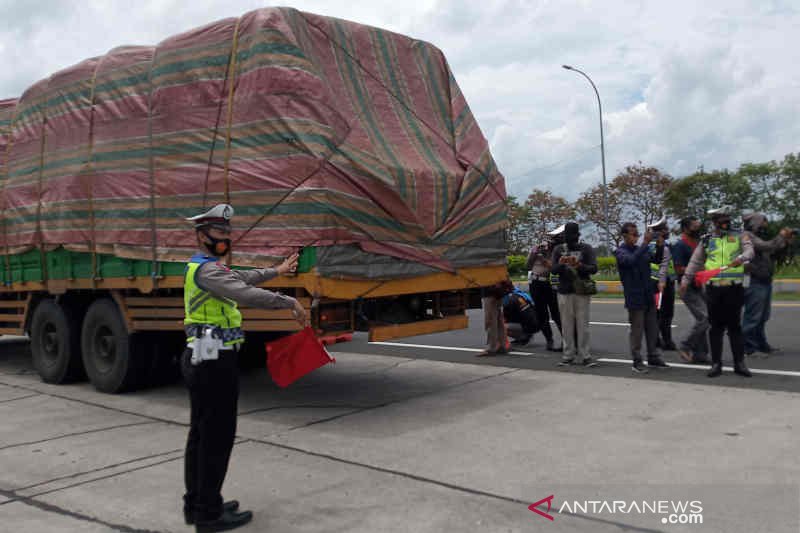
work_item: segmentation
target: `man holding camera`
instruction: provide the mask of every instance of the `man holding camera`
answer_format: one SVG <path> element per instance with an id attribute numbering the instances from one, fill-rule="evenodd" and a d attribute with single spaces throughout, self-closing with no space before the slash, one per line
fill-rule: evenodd
<path id="1" fill-rule="evenodd" d="M 772 290 L 772 282 L 775 266 L 771 255 L 788 246 L 792 236 L 793 231 L 789 228 L 783 228 L 775 238 L 767 240 L 768 223 L 765 215 L 761 213 L 750 213 L 742 217 L 745 233 L 751 239 L 755 252 L 755 257 L 745 267 L 745 274 L 749 277 L 749 281 L 744 290 L 744 312 L 743 321 L 744 351 L 745 355 L 750 356 L 757 352 L 767 355 L 776 351 L 766 340 L 765 326 L 770 317 Z"/>
<path id="2" fill-rule="evenodd" d="M 644 234 L 641 245 L 637 246 L 639 235 L 635 223 L 627 222 L 622 225 L 621 232 L 623 243 L 614 251 L 625 298 L 625 306 L 628 311 L 630 327 L 630 346 L 633 363 L 632 371 L 636 373 L 644 373 L 648 371 L 642 360 L 641 352 L 642 334 L 645 336 L 648 361 L 648 366 L 664 368 L 668 367 L 657 351 L 656 342 L 658 335 L 658 326 L 655 301 L 656 282 L 651 277 L 651 264 L 655 259 L 652 254 L 651 245 L 654 234 L 650 227 Z"/>
<path id="3" fill-rule="evenodd" d="M 596 293 L 591 277 L 598 269 L 594 249 L 587 243 L 580 242 L 579 224 L 570 222 L 565 225 L 564 234 L 565 243 L 555 247 L 553 254 L 551 272 L 559 276 L 558 301 L 563 331 L 562 339 L 564 350 L 561 365 L 573 364 L 576 354 L 579 358 L 579 363 L 587 367 L 597 365 L 590 356 L 589 339 L 589 318 L 591 294 Z"/>

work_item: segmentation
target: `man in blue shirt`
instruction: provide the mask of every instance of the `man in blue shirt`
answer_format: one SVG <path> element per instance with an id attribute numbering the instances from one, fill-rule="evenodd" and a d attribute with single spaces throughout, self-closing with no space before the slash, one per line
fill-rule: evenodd
<path id="1" fill-rule="evenodd" d="M 625 222 L 620 230 L 624 243 L 615 250 L 616 260 L 625 298 L 625 306 L 628 310 L 630 326 L 630 346 L 633 363 L 632 370 L 637 373 L 646 373 L 647 369 L 643 363 L 641 354 L 642 334 L 646 338 L 648 365 L 652 367 L 668 367 L 657 351 L 656 342 L 658 335 L 658 325 L 655 304 L 656 283 L 651 279 L 650 263 L 654 260 L 648 247 L 654 235 L 648 230 L 643 237 L 642 244 L 637 246 L 639 234 L 635 224 L 631 222 Z"/>

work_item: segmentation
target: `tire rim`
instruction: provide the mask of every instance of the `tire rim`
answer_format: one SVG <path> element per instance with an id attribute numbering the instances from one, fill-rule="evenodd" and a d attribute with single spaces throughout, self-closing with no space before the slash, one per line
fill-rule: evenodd
<path id="1" fill-rule="evenodd" d="M 47 366 L 53 366 L 57 364 L 60 350 L 60 346 L 58 336 L 58 330 L 56 325 L 52 322 L 48 322 L 43 326 L 40 338 L 41 342 L 41 353 Z"/>
<path id="2" fill-rule="evenodd" d="M 113 333 L 108 326 L 102 325 L 95 330 L 92 346 L 95 364 L 97 371 L 104 374 L 110 372 L 114 367 L 117 357 L 116 345 Z"/>

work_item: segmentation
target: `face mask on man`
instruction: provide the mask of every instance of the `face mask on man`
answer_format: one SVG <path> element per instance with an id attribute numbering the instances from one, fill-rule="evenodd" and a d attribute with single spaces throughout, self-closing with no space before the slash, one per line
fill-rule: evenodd
<path id="1" fill-rule="evenodd" d="M 718 228 L 722 231 L 729 231 L 731 226 L 730 221 L 730 219 L 719 219 L 716 224 Z"/>
<path id="2" fill-rule="evenodd" d="M 223 257 L 229 253 L 231 246 L 231 238 L 218 239 L 213 237 L 204 231 L 203 235 L 212 242 L 205 242 L 203 243 L 209 253 L 217 257 Z"/>

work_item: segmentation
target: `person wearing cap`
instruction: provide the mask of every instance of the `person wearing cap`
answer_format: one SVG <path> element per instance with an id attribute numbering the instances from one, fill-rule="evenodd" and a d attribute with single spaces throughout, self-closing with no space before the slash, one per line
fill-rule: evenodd
<path id="1" fill-rule="evenodd" d="M 529 291 L 532 299 L 537 322 L 546 340 L 546 348 L 550 351 L 558 351 L 554 344 L 553 332 L 549 322 L 551 316 L 561 333 L 561 325 L 560 314 L 558 310 L 557 297 L 551 282 L 551 272 L 552 244 L 554 236 L 549 234 L 539 244 L 531 249 L 527 259 L 527 268 L 529 272 Z"/>
<path id="2" fill-rule="evenodd" d="M 672 322 L 674 315 L 674 309 L 675 291 L 674 280 L 671 276 L 669 270 L 672 261 L 671 248 L 668 242 L 669 231 L 666 217 L 662 216 L 661 219 L 647 227 L 653 234 L 654 240 L 650 241 L 649 248 L 651 256 L 650 266 L 652 279 L 657 288 L 657 294 L 660 294 L 660 305 L 656 307 L 656 314 L 659 332 L 657 346 L 665 350 L 676 350 L 677 348 L 672 339 Z"/>
<path id="3" fill-rule="evenodd" d="M 713 224 L 713 232 L 701 238 L 701 244 L 696 247 L 689 262 L 680 285 L 680 292 L 682 297 L 686 294 L 689 284 L 693 282 L 695 274 L 703 270 L 714 271 L 721 269 L 715 276 L 707 281 L 705 286 L 710 323 L 709 340 L 712 358 L 712 367 L 708 373 L 708 377 L 718 377 L 722 372 L 723 335 L 727 329 L 736 374 L 746 377 L 752 376 L 744 361 L 744 341 L 742 333 L 741 317 L 744 300 L 744 264 L 752 260 L 754 256 L 753 244 L 749 235 L 734 231 L 731 226 L 733 208 L 726 206 L 708 211 Z"/>
<path id="4" fill-rule="evenodd" d="M 679 342 L 679 354 L 684 361 L 695 364 L 709 364 L 708 331 L 709 327 L 707 307 L 703 290 L 690 282 L 681 298 L 694 319 L 694 323 L 687 333 Z M 699 218 L 694 216 L 687 216 L 680 221 L 681 234 L 679 239 L 670 247 L 675 271 L 678 277 L 677 282 L 680 285 L 692 255 L 701 238 L 702 224 Z"/>
<path id="5" fill-rule="evenodd" d="M 645 233 L 641 245 L 637 245 L 639 234 L 635 224 L 627 221 L 621 228 L 622 244 L 614 251 L 625 300 L 630 325 L 629 340 L 632 359 L 632 371 L 636 373 L 647 373 L 648 369 L 644 364 L 641 354 L 642 336 L 645 337 L 648 362 L 649 367 L 669 367 L 663 360 L 657 350 L 658 325 L 655 305 L 656 282 L 651 279 L 651 265 L 655 260 L 651 246 L 654 234 L 650 226 Z"/>
<path id="6" fill-rule="evenodd" d="M 186 348 L 181 359 L 182 373 L 189 389 L 191 416 L 184 461 L 184 478 L 186 491 L 183 498 L 184 517 L 187 524 L 194 524 L 198 532 L 224 531 L 244 525 L 252 519 L 251 511 L 240 512 L 238 501 L 224 502 L 221 493 L 235 436 L 239 386 L 238 377 L 237 354 L 244 340 L 241 315 L 238 304 L 265 309 L 291 309 L 299 324 L 306 325 L 306 311 L 296 299 L 256 287 L 259 283 L 296 270 L 298 255 L 293 254 L 275 268 L 232 270 L 221 261 L 231 252 L 231 219 L 234 213 L 233 206 L 220 204 L 201 214 L 186 219 L 194 224 L 199 252 L 191 257 L 186 267 L 184 284 Z"/>
<path id="7" fill-rule="evenodd" d="M 775 238 L 768 240 L 768 221 L 764 214 L 755 212 L 742 216 L 745 232 L 750 238 L 753 244 L 755 256 L 745 267 L 745 275 L 750 283 L 745 283 L 744 296 L 743 334 L 745 355 L 750 356 L 758 352 L 768 355 L 776 351 L 767 341 L 765 327 L 770 315 L 772 292 L 772 279 L 776 268 L 771 255 L 788 246 L 792 236 L 792 229 L 783 227 Z"/>
<path id="8" fill-rule="evenodd" d="M 564 234 L 564 243 L 555 247 L 552 260 L 551 272 L 559 276 L 558 303 L 562 321 L 563 356 L 560 365 L 570 365 L 579 357 L 578 363 L 584 366 L 592 366 L 596 365 L 590 354 L 589 324 L 591 295 L 577 290 L 578 284 L 584 288 L 598 269 L 594 250 L 588 243 L 580 242 L 579 224 L 570 222 L 565 225 Z"/>

